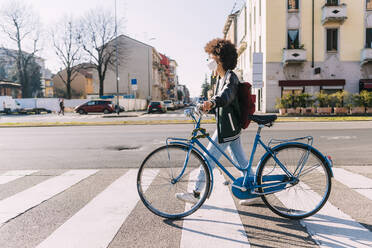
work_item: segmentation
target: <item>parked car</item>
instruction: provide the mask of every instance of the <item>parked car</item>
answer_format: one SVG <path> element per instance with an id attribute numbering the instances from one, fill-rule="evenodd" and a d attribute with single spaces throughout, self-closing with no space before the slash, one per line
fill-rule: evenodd
<path id="1" fill-rule="evenodd" d="M 167 109 L 171 110 L 175 110 L 176 108 L 176 107 L 175 103 L 171 100 L 164 100 L 164 104 L 166 105 Z"/>
<path id="2" fill-rule="evenodd" d="M 160 112 L 165 113 L 167 110 L 167 108 L 165 104 L 161 101 L 153 101 L 148 105 L 148 109 L 147 112 L 149 113 L 156 112 Z"/>
<path id="3" fill-rule="evenodd" d="M 74 108 L 74 110 L 75 112 L 80 114 L 95 113 L 102 113 L 107 114 L 115 112 L 115 107 L 112 101 L 108 100 L 91 100 Z"/>

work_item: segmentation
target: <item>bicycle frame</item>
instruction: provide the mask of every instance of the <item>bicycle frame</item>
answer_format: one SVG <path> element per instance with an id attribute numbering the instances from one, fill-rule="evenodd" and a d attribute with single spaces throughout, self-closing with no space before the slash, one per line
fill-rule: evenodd
<path id="1" fill-rule="evenodd" d="M 295 183 L 302 170 L 303 165 L 306 163 L 307 157 L 305 156 L 301 161 L 302 166 L 296 175 L 292 174 L 280 161 L 276 156 L 274 149 L 269 146 L 271 142 L 267 146 L 261 139 L 261 131 L 264 125 L 259 125 L 255 138 L 248 164 L 245 168 L 242 168 L 238 165 L 222 150 L 218 146 L 209 136 L 204 129 L 200 128 L 201 114 L 198 121 L 191 112 L 190 115 L 195 122 L 196 123 L 190 139 L 172 138 L 167 138 L 166 144 L 179 144 L 188 148 L 187 156 L 186 156 L 183 169 L 177 177 L 172 181 L 175 183 L 182 177 L 186 168 L 191 150 L 196 151 L 205 161 L 211 173 L 211 184 L 208 197 L 210 196 L 213 188 L 213 177 L 212 168 L 206 156 L 213 160 L 220 169 L 234 182 L 238 179 L 234 177 L 214 156 L 210 154 L 206 147 L 198 140 L 201 138 L 207 138 L 212 145 L 216 147 L 219 152 L 235 167 L 239 170 L 243 172 L 244 176 L 242 186 L 232 185 L 232 187 L 235 187 L 243 191 L 251 190 L 252 193 L 257 194 L 275 193 L 271 191 L 259 193 L 255 190 L 259 188 L 281 186 L 291 183 Z M 285 182 L 265 183 L 262 182 L 260 185 L 257 185 L 256 180 L 259 169 L 264 158 L 271 155 L 274 160 L 280 167 L 289 179 Z M 249 180 L 248 179 L 249 175 L 246 172 L 251 168 L 255 154 L 258 145 L 260 145 L 265 149 L 266 153 L 262 156 L 258 166 L 252 188 L 248 184 Z M 276 176 L 271 176 L 271 181 L 282 179 L 285 177 L 277 174 Z M 290 143 L 289 141 L 284 144 Z M 270 182 L 270 179 L 266 180 Z M 281 189 L 277 191 L 283 190 Z"/>

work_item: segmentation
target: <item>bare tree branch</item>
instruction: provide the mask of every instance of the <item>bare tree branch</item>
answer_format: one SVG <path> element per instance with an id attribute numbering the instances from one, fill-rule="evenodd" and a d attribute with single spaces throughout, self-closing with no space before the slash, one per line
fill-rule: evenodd
<path id="1" fill-rule="evenodd" d="M 24 4 L 17 0 L 13 0 L 1 8 L 2 10 L 0 14 L 2 20 L 0 23 L 1 30 L 13 43 L 13 47 L 16 47 L 16 52 L 8 52 L 14 54 L 11 56 L 15 61 L 17 72 L 17 77 L 22 86 L 22 93 L 23 97 L 31 97 L 34 89 L 32 87 L 29 83 L 31 79 L 32 75 L 36 75 L 30 70 L 28 70 L 30 64 L 35 62 L 35 56 L 38 51 L 39 32 L 38 30 L 40 25 L 37 16 L 29 5 Z M 3 48 L 9 51 L 9 48 Z"/>
<path id="2" fill-rule="evenodd" d="M 104 93 L 104 82 L 107 70 L 115 62 L 115 48 L 112 43 L 115 38 L 115 20 L 113 15 L 109 12 L 102 11 L 102 9 L 95 9 L 88 12 L 81 20 L 80 28 L 81 28 L 79 39 L 78 39 L 86 55 L 87 55 L 97 71 L 99 80 L 99 94 L 101 97 Z M 118 52 L 120 54 L 124 53 L 123 47 L 119 47 Z M 120 27 L 120 23 L 117 25 Z"/>
<path id="3" fill-rule="evenodd" d="M 59 72 L 58 75 L 62 80 L 66 86 L 67 94 L 67 98 L 70 99 L 71 98 L 72 88 L 71 84 L 75 78 L 77 74 L 78 69 L 77 65 L 80 60 L 81 45 L 77 42 L 78 32 L 75 21 L 70 17 L 68 18 L 64 18 L 56 27 L 52 32 L 53 45 L 56 53 L 61 63 L 64 67 L 66 72 L 66 79 L 63 78 Z"/>

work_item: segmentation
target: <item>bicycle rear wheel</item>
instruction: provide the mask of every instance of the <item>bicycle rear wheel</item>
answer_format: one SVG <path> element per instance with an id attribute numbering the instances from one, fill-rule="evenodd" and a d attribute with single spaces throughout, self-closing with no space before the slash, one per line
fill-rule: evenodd
<path id="1" fill-rule="evenodd" d="M 195 151 L 184 145 L 169 145 L 158 148 L 147 156 L 143 162 L 139 170 L 137 180 L 137 187 L 140 198 L 146 207 L 155 214 L 162 217 L 172 219 L 178 219 L 189 215 L 196 211 L 204 202 L 208 196 L 210 184 L 210 173 L 207 165 L 200 155 Z M 176 198 L 176 193 L 192 193 L 198 181 L 200 196 L 195 204 L 186 203 Z M 179 177 L 178 181 L 174 180 Z"/>
<path id="2" fill-rule="evenodd" d="M 300 143 L 290 143 L 274 149 L 277 159 L 299 180 L 295 183 L 285 185 L 285 189 L 278 192 L 264 195 L 261 196 L 265 204 L 275 213 L 283 217 L 294 219 L 300 219 L 305 218 L 314 214 L 320 210 L 326 202 L 329 196 L 331 189 L 331 172 L 323 156 L 318 151 L 307 145 Z M 265 177 L 278 176 L 284 178 L 286 174 L 280 166 L 276 163 L 270 154 L 263 161 L 257 175 L 257 182 L 259 185 L 263 183 Z M 263 193 L 264 189 L 259 187 L 259 192 Z"/>

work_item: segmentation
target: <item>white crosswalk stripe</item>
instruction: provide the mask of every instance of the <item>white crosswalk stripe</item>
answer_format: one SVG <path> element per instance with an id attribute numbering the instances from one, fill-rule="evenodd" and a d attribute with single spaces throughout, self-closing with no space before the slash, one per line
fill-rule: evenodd
<path id="1" fill-rule="evenodd" d="M 124 234 L 119 233 L 132 213 L 137 215 L 140 210 L 152 215 L 143 205 L 139 198 L 136 187 L 137 179 L 137 169 L 123 169 L 122 174 L 109 181 L 103 190 L 94 194 L 86 204 L 80 207 L 35 244 L 38 248 L 81 247 L 111 247 L 110 244 L 116 239 L 120 239 L 119 235 L 129 235 L 128 228 Z M 216 171 L 213 191 L 211 196 L 200 209 L 190 216 L 181 221 L 179 235 L 176 247 L 186 248 L 191 247 L 215 248 L 222 247 L 246 247 L 255 246 L 247 235 L 247 226 L 259 225 L 259 223 L 243 223 L 236 206 L 229 188 L 223 185 L 224 177 Z M 359 223 L 350 212 L 346 212 L 334 202 L 329 200 L 321 210 L 316 214 L 299 222 L 306 228 L 303 232 L 311 237 L 317 244 L 310 246 L 327 247 L 372 247 L 372 232 L 368 227 L 369 223 Z M 0 200 L 0 248 L 1 246 L 1 231 L 14 220 L 21 218 L 31 218 L 22 214 L 34 208 L 38 208 L 42 203 L 46 203 L 45 207 L 50 199 L 61 193 L 68 194 L 69 189 L 89 178 L 98 178 L 102 176 L 97 170 L 87 169 L 83 170 L 70 170 L 60 175 L 54 176 L 9 197 Z M 335 179 L 346 186 L 348 190 L 354 194 L 359 193 L 366 206 L 372 206 L 371 197 L 372 179 L 359 173 L 341 168 L 334 168 Z M 35 177 L 43 171 L 31 170 L 13 170 L 0 172 L 0 191 L 9 185 L 13 185 L 22 181 L 25 176 Z M 294 197 L 277 194 L 278 199 L 285 205 L 290 204 Z M 280 218 L 275 218 L 279 220 L 274 228 L 283 229 L 287 220 Z M 309 190 L 309 199 L 320 197 L 316 192 Z M 159 169 L 154 169 L 153 178 L 149 179 L 149 184 L 156 176 Z M 371 209 L 360 209 L 368 216 Z M 141 228 L 136 227 L 135 232 L 141 232 Z M 167 225 L 165 220 L 161 220 L 162 225 Z M 138 225 L 141 226 L 141 219 L 138 219 Z M 301 183 L 303 188 L 308 188 L 305 184 Z M 347 190 L 344 194 L 348 194 Z"/>
<path id="2" fill-rule="evenodd" d="M 38 205 L 44 201 L 63 191 L 87 177 L 97 172 L 97 170 L 71 170 L 59 176 L 52 178 L 37 185 L 19 193 L 15 195 L 0 201 L 0 227 L 5 223 L 11 219 L 16 217 L 29 209 L 34 207 Z"/>
<path id="3" fill-rule="evenodd" d="M 38 171 L 36 170 L 12 170 L 14 171 L 9 171 L 2 174 L 0 174 L 0 185 L 3 184 L 5 184 L 15 180 L 23 177 L 26 176 L 30 175 Z"/>
<path id="4" fill-rule="evenodd" d="M 84 247 L 94 248 L 107 247 L 117 232 L 120 226 L 133 209 L 139 199 L 136 189 L 136 180 L 137 170 L 131 170 L 124 175 L 109 186 L 106 190 L 101 193 L 69 220 L 65 223 L 43 242 L 36 247 L 40 248 L 59 247 L 63 248 Z M 154 177 L 157 173 L 153 173 Z M 124 195 L 126 197 L 120 197 Z"/>
<path id="5" fill-rule="evenodd" d="M 223 185 L 224 180 L 223 176 L 218 173 L 214 173 L 215 186 L 211 196 L 198 211 L 184 220 L 181 242 L 180 248 L 195 247 L 214 247 L 218 248 L 231 247 L 250 247 L 243 227 L 229 189 Z M 189 185 L 190 190 L 194 185 Z M 223 211 L 227 209 L 229 211 Z"/>
<path id="6" fill-rule="evenodd" d="M 335 179 L 344 184 L 350 188 L 351 188 L 360 194 L 366 197 L 371 200 L 372 200 L 372 179 L 353 173 L 341 168 L 334 168 L 333 170 Z"/>
<path id="7" fill-rule="evenodd" d="M 314 215 L 302 220 L 301 221 L 307 229 L 314 240 L 322 247 L 366 247 L 372 247 L 372 234 L 371 232 L 348 215 L 344 213 L 328 201 L 319 212 Z M 296 201 L 296 196 L 297 192 L 293 191 L 290 191 L 292 194 L 285 194 L 277 193 L 276 196 L 285 206 L 293 206 L 293 202 Z M 316 202 L 320 202 L 321 196 L 311 190 L 305 183 L 300 183 L 303 189 L 307 189 L 308 199 L 309 201 L 313 200 Z"/>

